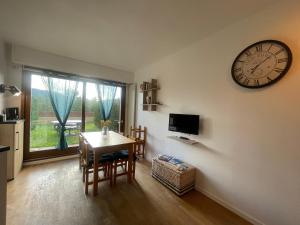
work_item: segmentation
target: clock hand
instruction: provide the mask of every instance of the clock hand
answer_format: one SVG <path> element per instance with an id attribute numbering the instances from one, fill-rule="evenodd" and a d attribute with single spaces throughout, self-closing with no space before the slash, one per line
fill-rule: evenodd
<path id="1" fill-rule="evenodd" d="M 253 68 L 251 68 L 251 73 L 252 75 L 257 68 L 258 68 L 259 64 L 258 64 Z"/>
<path id="2" fill-rule="evenodd" d="M 269 56 L 266 58 L 255 66 L 255 67 L 251 69 L 251 74 L 253 74 L 258 67 L 271 57 L 272 56 Z"/>

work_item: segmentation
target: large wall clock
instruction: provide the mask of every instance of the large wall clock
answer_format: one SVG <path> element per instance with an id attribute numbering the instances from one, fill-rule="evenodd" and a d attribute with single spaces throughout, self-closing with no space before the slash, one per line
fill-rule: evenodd
<path id="1" fill-rule="evenodd" d="M 291 51 L 287 45 L 279 41 L 275 40 L 265 40 L 253 44 L 248 47 L 241 52 L 236 58 L 233 63 L 231 71 L 233 80 L 238 84 L 244 87 L 249 88 L 260 88 L 274 83 L 280 79 L 286 74 L 289 69 L 291 65 L 292 59 L 292 55 Z"/>

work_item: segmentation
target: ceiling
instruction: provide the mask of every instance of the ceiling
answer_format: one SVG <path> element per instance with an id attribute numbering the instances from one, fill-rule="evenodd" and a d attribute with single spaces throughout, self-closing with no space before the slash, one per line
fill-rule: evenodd
<path id="1" fill-rule="evenodd" d="M 277 0 L 253 0 L 249 1 L 233 0 L 115 0 L 0 0 L 0 33 L 7 41 L 32 48 L 97 64 L 109 66 L 133 72 L 142 67 L 176 51 L 214 32 L 271 4 Z"/>

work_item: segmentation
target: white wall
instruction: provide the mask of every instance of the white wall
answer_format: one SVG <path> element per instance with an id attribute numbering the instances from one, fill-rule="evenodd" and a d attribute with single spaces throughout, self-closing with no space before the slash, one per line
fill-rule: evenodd
<path id="1" fill-rule="evenodd" d="M 261 223 L 271 225 L 293 225 L 300 224 L 300 111 L 300 15 L 300 4 L 292 1 L 284 1 L 228 27 L 182 50 L 136 72 L 135 78 L 138 85 L 143 81 L 158 78 L 161 88 L 158 95 L 158 99 L 163 105 L 155 112 L 142 112 L 142 93 L 138 97 L 137 123 L 148 127 L 149 132 L 147 159 L 160 152 L 171 154 L 196 166 L 198 171 L 196 185 L 198 190 L 202 191 L 242 214 L 254 223 Z M 293 64 L 287 75 L 280 81 L 271 87 L 258 90 L 250 90 L 240 87 L 232 81 L 230 70 L 233 60 L 242 49 L 253 43 L 265 39 L 278 39 L 289 45 L 293 53 Z M 203 129 L 200 135 L 188 137 L 198 140 L 203 145 L 191 146 L 166 138 L 170 134 L 174 134 L 168 131 L 168 113 L 182 113 L 199 114 L 203 120 Z"/>
<path id="2" fill-rule="evenodd" d="M 6 54 L 4 41 L 0 38 L 0 84 L 1 84 L 5 82 L 5 77 L 7 73 L 7 67 Z M 5 107 L 4 106 L 4 94 L 1 94 L 0 92 L 0 113 L 2 113 L 2 111 Z"/>

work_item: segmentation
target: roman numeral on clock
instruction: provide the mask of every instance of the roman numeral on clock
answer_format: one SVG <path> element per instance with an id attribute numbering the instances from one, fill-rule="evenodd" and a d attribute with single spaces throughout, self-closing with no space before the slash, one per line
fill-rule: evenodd
<path id="1" fill-rule="evenodd" d="M 247 78 L 245 78 L 243 82 L 244 85 L 248 85 L 250 80 Z"/>
<path id="2" fill-rule="evenodd" d="M 262 44 L 260 44 L 256 46 L 256 50 L 257 52 L 261 52 L 262 50 Z"/>
<path id="3" fill-rule="evenodd" d="M 278 73 L 280 73 L 284 71 L 284 70 L 279 68 L 275 68 L 274 71 Z"/>
<path id="4" fill-rule="evenodd" d="M 232 71 L 237 72 L 241 71 L 241 68 L 233 68 L 235 69 Z"/>
<path id="5" fill-rule="evenodd" d="M 288 58 L 281 58 L 283 59 L 279 59 L 278 58 L 277 63 L 281 63 L 289 61 L 288 60 Z"/>
<path id="6" fill-rule="evenodd" d="M 251 54 L 251 53 L 248 49 L 246 52 L 245 50 L 245 55 L 250 56 Z"/>
<path id="7" fill-rule="evenodd" d="M 256 87 L 257 86 L 259 86 L 259 80 L 255 80 Z"/>
<path id="8" fill-rule="evenodd" d="M 242 80 L 244 76 L 243 77 L 243 73 L 239 73 L 241 74 L 236 75 L 236 80 L 240 81 L 241 80 Z"/>

